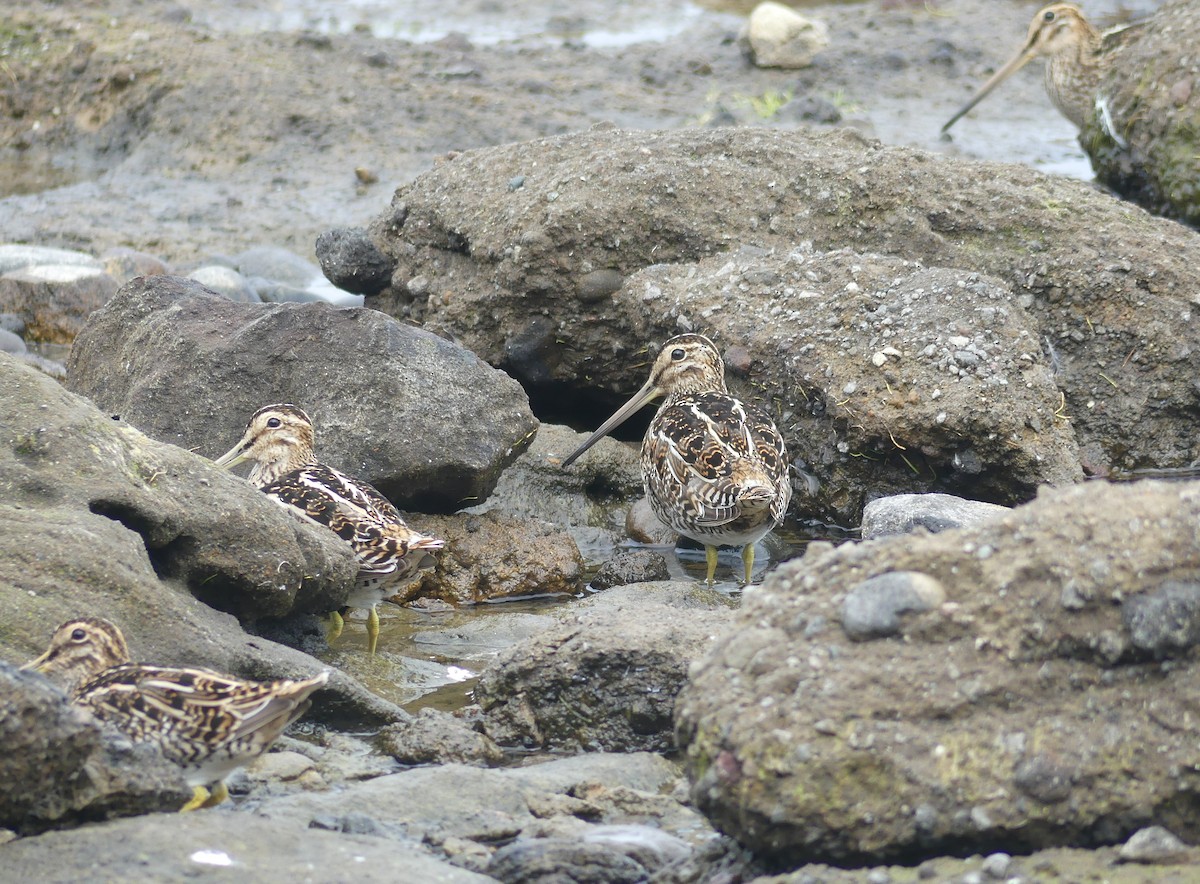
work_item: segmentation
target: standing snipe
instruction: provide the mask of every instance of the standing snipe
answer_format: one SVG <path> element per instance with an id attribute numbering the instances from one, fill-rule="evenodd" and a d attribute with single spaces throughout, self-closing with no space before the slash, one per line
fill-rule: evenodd
<path id="1" fill-rule="evenodd" d="M 277 404 L 261 408 L 252 416 L 240 441 L 214 463 L 227 468 L 246 460 L 256 462 L 247 479 L 278 502 L 329 529 L 351 545 L 359 560 L 359 572 L 354 589 L 347 600 L 348 607 L 368 609 L 368 651 L 374 655 L 380 630 L 376 604 L 395 593 L 400 583 L 420 569 L 434 564 L 430 552 L 441 549 L 445 542 L 410 529 L 392 504 L 371 485 L 318 462 L 314 455 L 314 428 L 307 414 L 295 405 Z M 335 611 L 329 637 L 336 638 L 342 630 L 342 617 Z"/>
<path id="2" fill-rule="evenodd" d="M 791 497 L 788 462 L 781 434 L 767 416 L 729 394 L 725 385 L 723 360 L 711 340 L 699 334 L 683 334 L 668 340 L 654 362 L 648 382 L 571 455 L 563 462 L 564 467 L 647 403 L 661 395 L 666 397 L 648 428 L 641 449 L 643 484 L 652 510 L 665 525 L 705 546 L 707 561 L 707 583 L 712 584 L 720 545 L 743 546 L 745 584 L 750 582 L 755 542 L 782 523 Z"/>
<path id="3" fill-rule="evenodd" d="M 1110 58 L 1110 51 L 1120 44 L 1121 36 L 1131 32 L 1131 26 L 1124 26 L 1101 33 L 1089 24 L 1078 7 L 1068 3 L 1056 3 L 1040 9 L 1031 22 L 1025 44 L 1020 51 L 994 74 L 942 128 L 944 133 L 1002 82 L 1035 58 L 1046 57 L 1045 85 L 1051 100 L 1065 117 L 1081 129 L 1098 112 L 1104 127 L 1117 142 L 1122 141 L 1114 130 L 1106 103 L 1100 93 L 1100 82 Z"/>
<path id="4" fill-rule="evenodd" d="M 188 810 L 217 805 L 229 795 L 223 782 L 234 770 L 264 753 L 288 725 L 308 709 L 310 695 L 328 681 L 328 671 L 308 679 L 259 682 L 240 680 L 203 669 L 158 667 L 131 662 L 122 632 L 111 622 L 98 618 L 77 618 L 58 626 L 45 653 L 21 668 L 38 670 L 62 685 L 70 693 L 74 702 L 89 709 L 96 717 L 117 727 L 134 741 L 156 744 L 166 759 L 182 768 L 187 784 L 193 787 L 193 798 L 181 809 Z"/>

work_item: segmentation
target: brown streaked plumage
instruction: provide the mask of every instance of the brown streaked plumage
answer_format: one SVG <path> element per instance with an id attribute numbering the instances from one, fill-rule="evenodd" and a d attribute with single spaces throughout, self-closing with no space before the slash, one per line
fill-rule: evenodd
<path id="1" fill-rule="evenodd" d="M 768 417 L 729 394 L 725 384 L 723 360 L 713 343 L 701 334 L 682 334 L 667 341 L 656 358 L 648 382 L 571 455 L 563 461 L 564 467 L 647 403 L 660 396 L 666 397 L 647 430 L 641 449 L 644 488 L 651 508 L 664 524 L 706 546 L 707 582 L 712 584 L 720 545 L 742 546 L 746 583 L 750 583 L 755 542 L 782 523 L 791 497 L 787 456 L 781 435 Z"/>
<path id="2" fill-rule="evenodd" d="M 1033 18 L 1023 48 L 984 83 L 970 100 L 941 128 L 944 133 L 1000 84 L 1035 58 L 1046 58 L 1045 85 L 1052 102 L 1065 117 L 1081 129 L 1099 110 L 1105 127 L 1119 144 L 1121 140 L 1113 130 L 1100 91 L 1100 80 L 1107 64 L 1109 54 L 1131 30 L 1131 26 L 1120 27 L 1101 33 L 1089 24 L 1077 6 L 1069 3 L 1055 3 L 1041 9 Z"/>
<path id="3" fill-rule="evenodd" d="M 120 628 L 102 618 L 79 618 L 65 622 L 54 632 L 47 652 L 21 668 L 39 671 L 64 686 L 76 703 L 89 709 L 96 717 L 115 726 L 134 741 L 155 744 L 167 760 L 179 766 L 195 792 L 183 811 L 218 804 L 228 796 L 223 781 L 236 769 L 265 752 L 288 725 L 308 709 L 310 695 L 328 681 L 328 671 L 308 679 L 261 682 L 241 680 L 198 668 L 167 668 L 132 662 Z"/>
<path id="4" fill-rule="evenodd" d="M 271 498 L 337 534 L 353 548 L 360 564 L 356 585 L 347 601 L 349 607 L 368 609 L 368 650 L 373 656 L 377 644 L 379 623 L 376 605 L 394 593 L 400 583 L 433 562 L 430 552 L 441 549 L 445 542 L 409 528 L 392 503 L 367 482 L 349 476 L 316 460 L 314 453 L 314 428 L 306 412 L 292 404 L 274 404 L 259 409 L 251 418 L 240 442 L 214 463 L 227 468 L 249 459 L 255 463 L 247 479 Z M 341 616 L 334 612 L 330 639 L 341 633 Z"/>

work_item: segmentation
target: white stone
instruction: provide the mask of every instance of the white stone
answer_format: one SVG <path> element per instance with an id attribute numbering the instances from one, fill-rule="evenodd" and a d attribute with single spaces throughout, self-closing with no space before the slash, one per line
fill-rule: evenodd
<path id="1" fill-rule="evenodd" d="M 26 266 L 5 274 L 5 277 L 19 278 L 26 281 L 33 280 L 54 283 L 71 283 L 83 278 L 101 275 L 105 272 L 102 266 L 95 266 L 72 264 L 40 264 Z"/>
<path id="2" fill-rule="evenodd" d="M 67 265 L 88 266 L 102 269 L 102 264 L 97 258 L 85 253 L 53 248 L 15 244 L 0 244 L 0 275 L 14 270 L 40 265 Z"/>
<path id="3" fill-rule="evenodd" d="M 771 0 L 765 0 L 753 10 L 739 38 L 743 45 L 747 47 L 755 64 L 760 67 L 775 67 L 792 69 L 809 67 L 816 56 L 830 44 L 828 27 L 823 22 L 807 18 L 789 7 Z"/>

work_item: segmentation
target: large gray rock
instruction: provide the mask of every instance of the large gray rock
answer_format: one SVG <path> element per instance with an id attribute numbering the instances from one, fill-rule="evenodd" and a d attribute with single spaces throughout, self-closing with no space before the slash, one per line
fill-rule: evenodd
<path id="1" fill-rule="evenodd" d="M 500 744 L 582 751 L 668 751 L 673 748 L 672 717 L 676 696 L 685 682 L 690 664 L 700 657 L 731 619 L 732 600 L 711 590 L 686 583 L 661 582 L 609 589 L 562 613 L 561 624 L 502 652 L 481 675 L 475 690 L 486 732 Z"/>
<path id="2" fill-rule="evenodd" d="M 1188 833 L 1200 828 L 1200 811 L 1187 798 L 1198 751 L 1188 720 L 1195 680 L 1200 560 L 1200 485 L 1147 482 L 1116 485 L 1095 483 L 1044 493 L 1036 501 L 973 527 L 935 535 L 897 537 L 836 548 L 815 544 L 803 559 L 786 563 L 746 597 L 735 627 L 724 634 L 697 668 L 677 703 L 677 737 L 686 754 L 695 802 L 717 825 L 760 855 L 789 866 L 811 861 L 939 854 L 950 844 L 963 853 L 1019 843 L 1023 850 L 1113 842 L 1154 821 Z M 898 621 L 895 637 L 853 644 L 846 615 L 851 595 L 900 571 L 926 575 L 945 595 L 940 605 L 934 593 Z"/>
<path id="3" fill-rule="evenodd" d="M 334 609 L 343 601 L 356 570 L 353 555 L 336 537 L 296 518 L 246 484 L 191 453 L 152 439 L 125 423 L 102 414 L 94 405 L 9 357 L 0 357 L 0 392 L 7 417 L 7 437 L 0 449 L 0 470 L 7 486 L 3 506 L 13 509 L 5 540 L 26 534 L 26 547 L 14 545 L 14 555 L 33 558 L 45 550 L 36 541 L 44 510 L 53 511 L 43 531 L 69 533 L 81 521 L 114 522 L 130 532 L 157 575 L 184 583 L 198 598 L 247 620 L 282 616 L 296 609 L 320 612 Z M 83 537 L 74 545 L 87 546 Z"/>
<path id="4" fill-rule="evenodd" d="M 170 276 L 130 281 L 90 323 L 73 348 L 68 368 L 69 386 L 154 437 L 218 457 L 238 440 L 251 414 L 265 404 L 287 401 L 303 406 L 314 420 L 318 456 L 324 461 L 368 481 L 405 508 L 447 511 L 488 496 L 502 470 L 533 436 L 537 426 L 520 386 L 464 349 L 427 332 L 397 322 L 371 309 L 331 307 L 325 303 L 256 305 L 234 303 L 207 292 L 196 283 Z"/>
<path id="5" fill-rule="evenodd" d="M 114 732 L 102 729 L 96 720 L 40 675 L 18 671 L 0 660 L 0 743 L 5 747 L 0 756 L 0 826 L 27 832 L 75 821 L 101 819 L 165 810 L 177 810 L 192 796 L 178 768 L 168 763 L 149 744 L 134 744 Z"/>
<path id="6" fill-rule="evenodd" d="M 245 634 L 232 613 L 248 622 L 298 611 L 324 612 L 336 608 L 345 598 L 357 569 L 352 552 L 331 533 L 294 517 L 243 481 L 187 451 L 154 440 L 98 411 L 92 404 L 11 357 L 0 355 L 0 412 L 6 416 L 0 446 L 0 613 L 8 626 L 0 636 L 0 658 L 20 664 L 43 652 L 54 628 L 65 619 L 86 614 L 104 616 L 121 626 L 138 658 L 166 665 L 199 665 L 252 678 L 312 675 L 322 664 L 308 656 Z M 314 711 L 326 720 L 389 721 L 402 713 L 337 672 L 326 689 L 317 694 Z"/>
<path id="7" fill-rule="evenodd" d="M 60 884 L 85 880 L 146 880 L 148 874 L 161 881 L 238 879 L 273 884 L 294 884 L 299 881 L 326 884 L 352 879 L 357 882 L 395 882 L 401 873 L 407 880 L 444 884 L 487 884 L 495 879 L 450 865 L 414 841 L 399 841 L 286 825 L 247 814 L 217 811 L 170 815 L 161 814 L 45 834 L 3 846 L 6 878 Z"/>
<path id="8" fill-rule="evenodd" d="M 728 350 L 735 391 L 763 400 L 783 422 L 792 453 L 806 461 L 826 488 L 851 488 L 843 500 L 827 489 L 823 503 L 846 521 L 857 520 L 863 488 L 879 484 L 897 491 L 951 490 L 967 496 L 1006 499 L 1030 496 L 1036 475 L 1061 482 L 1073 432 L 1082 452 L 1075 463 L 1092 471 L 1190 463 L 1199 453 L 1193 429 L 1174 417 L 1194 404 L 1193 377 L 1200 373 L 1200 327 L 1190 321 L 1200 297 L 1200 236 L 1174 223 L 1153 218 L 1083 184 L 1011 166 L 974 163 L 866 141 L 850 132 L 814 133 L 739 129 L 627 132 L 604 130 L 462 153 L 398 190 L 392 208 L 372 223 L 371 238 L 397 262 L 391 284 L 368 303 L 451 330 L 465 345 L 560 404 L 590 409 L 594 420 L 644 381 L 646 349 L 685 327 L 714 334 Z M 942 347 L 967 377 L 944 370 L 943 396 L 985 397 L 972 406 L 946 407 L 946 420 L 890 438 L 910 407 L 938 415 L 921 361 L 942 362 Z M 703 259 L 741 247 L 774 251 L 756 263 L 734 254 L 723 290 Z M 999 357 L 1004 364 L 992 376 L 1024 391 L 984 386 L 977 370 Z M 998 464 L 1025 461 L 1005 494 L 997 494 Z M 788 268 L 786 260 L 804 240 L 812 242 L 811 267 Z M 876 372 L 866 394 L 842 392 L 857 372 Z M 872 252 L 962 272 L 932 271 L 869 257 Z M 923 287 L 927 298 L 911 321 L 903 311 Z M 910 346 L 935 330 L 933 357 Z M 695 270 L 700 293 L 687 296 L 683 281 Z M 1051 450 L 1046 465 L 1034 464 L 1037 445 Z M 966 350 L 950 345 L 950 338 L 967 338 Z"/>

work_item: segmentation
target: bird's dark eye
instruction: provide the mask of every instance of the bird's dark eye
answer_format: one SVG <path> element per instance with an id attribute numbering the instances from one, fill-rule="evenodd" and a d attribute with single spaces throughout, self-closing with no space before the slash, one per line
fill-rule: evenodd
<path id="1" fill-rule="evenodd" d="M 1045 22 L 1053 22 L 1056 17 L 1056 13 L 1052 10 L 1048 10 L 1044 13 L 1043 18 Z"/>
<path id="2" fill-rule="evenodd" d="M 672 351 L 671 356 L 672 360 L 677 361 L 684 359 L 685 355 L 685 351 L 681 348 L 677 348 Z"/>
<path id="3" fill-rule="evenodd" d="M 268 428 L 279 428 L 281 425 L 281 419 L 274 417 L 268 419 L 267 424 Z"/>
<path id="4" fill-rule="evenodd" d="M 81 628 L 77 628 L 71 632 L 71 639 L 74 641 L 83 641 L 86 636 L 85 630 Z"/>

